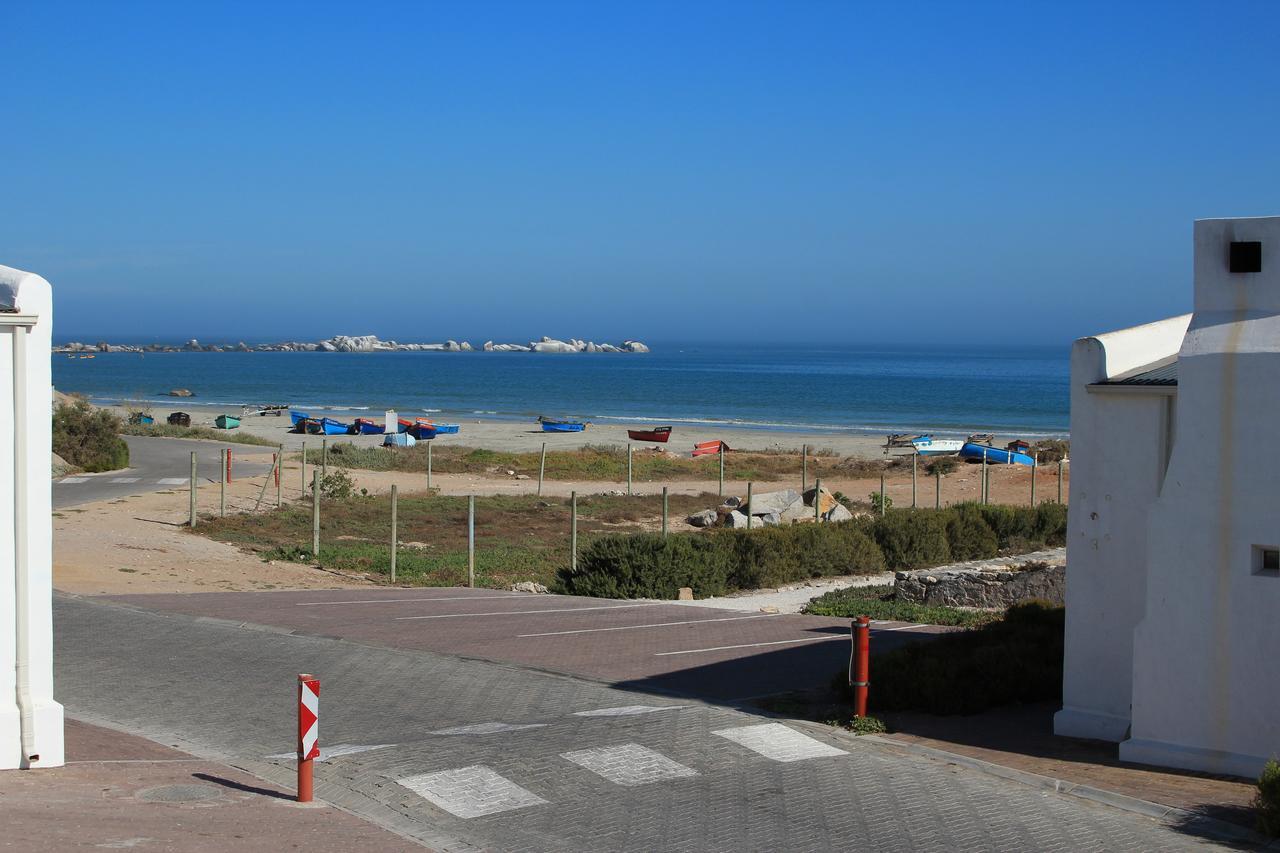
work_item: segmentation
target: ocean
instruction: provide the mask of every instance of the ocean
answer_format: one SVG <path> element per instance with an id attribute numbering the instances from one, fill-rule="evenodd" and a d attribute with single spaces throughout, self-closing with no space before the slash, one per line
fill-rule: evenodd
<path id="1" fill-rule="evenodd" d="M 920 349 L 758 346 L 665 345 L 648 354 L 426 353 L 214 353 L 98 354 L 93 360 L 53 354 L 54 385 L 61 391 L 82 393 L 99 404 L 138 400 L 167 404 L 179 402 L 160 394 L 175 387 L 196 392 L 192 404 L 229 406 L 284 403 L 307 411 L 353 416 L 363 411 L 437 414 L 444 418 L 532 419 L 538 415 L 579 418 L 597 422 L 630 421 L 724 425 L 771 430 L 875 433 L 920 430 L 959 434 L 976 431 L 1046 435 L 1064 435 L 1068 427 L 1068 347 Z"/>

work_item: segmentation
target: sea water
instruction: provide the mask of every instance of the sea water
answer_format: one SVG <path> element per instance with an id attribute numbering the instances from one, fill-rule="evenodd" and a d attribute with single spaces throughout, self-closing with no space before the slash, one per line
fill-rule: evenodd
<path id="1" fill-rule="evenodd" d="M 285 404 L 307 411 L 355 415 L 362 411 L 440 414 L 441 418 L 532 419 L 538 415 L 577 418 L 599 422 L 700 423 L 778 430 L 877 432 L 923 430 L 951 433 L 982 430 L 1050 435 L 1064 433 L 1068 426 L 1068 348 L 917 349 L 759 346 L 748 347 L 659 345 L 650 354 L 420 353 L 99 353 L 93 360 L 53 354 L 53 376 L 58 390 L 84 394 L 96 402 L 145 401 L 174 404 L 163 392 L 184 387 L 197 394 L 191 404 L 227 406 Z"/>

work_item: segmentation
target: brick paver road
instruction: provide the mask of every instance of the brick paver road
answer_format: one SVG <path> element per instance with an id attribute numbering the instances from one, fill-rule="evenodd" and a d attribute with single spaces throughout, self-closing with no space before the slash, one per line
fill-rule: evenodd
<path id="1" fill-rule="evenodd" d="M 260 631 L 174 613 L 154 613 L 84 600 L 58 598 L 56 608 L 58 696 L 78 717 L 124 728 L 234 764 L 280 784 L 290 784 L 294 766 L 287 756 L 297 735 L 293 708 L 296 673 L 311 671 L 322 676 L 321 741 L 331 754 L 316 768 L 317 796 L 438 849 L 551 850 L 1183 850 L 1209 843 L 1144 817 L 919 757 L 905 756 L 819 728 L 774 721 L 720 706 L 614 688 L 578 678 L 415 650 L 393 649 L 347 641 Z"/>

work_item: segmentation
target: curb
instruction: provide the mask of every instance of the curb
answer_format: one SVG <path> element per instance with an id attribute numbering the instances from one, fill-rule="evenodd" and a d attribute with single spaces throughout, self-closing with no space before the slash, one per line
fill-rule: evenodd
<path id="1" fill-rule="evenodd" d="M 849 736 L 860 742 L 869 742 L 880 747 L 906 752 L 972 769 L 986 774 L 1064 795 L 1083 799 L 1167 823 L 1175 823 L 1217 840 L 1248 844 L 1264 850 L 1280 850 L 1280 840 L 1266 837 L 1246 827 L 1177 807 L 1164 805 L 1092 786 L 1034 773 L 931 747 L 899 741 L 877 735 Z"/>

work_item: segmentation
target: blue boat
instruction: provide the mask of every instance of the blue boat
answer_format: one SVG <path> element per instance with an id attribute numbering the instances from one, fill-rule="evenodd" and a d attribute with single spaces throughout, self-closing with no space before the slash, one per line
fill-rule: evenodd
<path id="1" fill-rule="evenodd" d="M 292 424 L 296 427 L 301 422 L 310 419 L 310 415 L 304 412 L 290 409 L 290 415 Z"/>
<path id="2" fill-rule="evenodd" d="M 349 430 L 349 434 L 356 435 L 370 435 L 383 434 L 385 430 L 384 425 L 367 418 L 356 418 Z"/>
<path id="3" fill-rule="evenodd" d="M 434 425 L 427 423 L 416 423 L 408 429 L 408 434 L 418 440 L 431 440 L 436 436 L 437 430 Z"/>
<path id="4" fill-rule="evenodd" d="M 458 424 L 440 424 L 437 423 L 433 425 L 437 434 L 458 434 L 460 427 Z"/>
<path id="5" fill-rule="evenodd" d="M 541 416 L 538 420 L 544 432 L 579 432 L 584 431 L 588 424 L 583 422 L 563 420 L 550 419 Z"/>
<path id="6" fill-rule="evenodd" d="M 347 435 L 351 426 L 331 418 L 322 418 L 320 419 L 309 419 L 306 421 L 307 427 L 307 432 L 312 434 L 335 435 Z"/>
<path id="7" fill-rule="evenodd" d="M 967 441 L 960 450 L 959 455 L 962 459 L 980 461 L 985 457 L 987 462 L 993 464 L 1019 464 L 1033 467 L 1035 463 L 1033 457 L 1023 453 L 988 446 Z"/>

